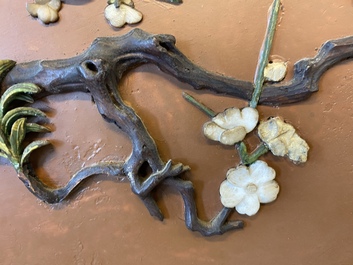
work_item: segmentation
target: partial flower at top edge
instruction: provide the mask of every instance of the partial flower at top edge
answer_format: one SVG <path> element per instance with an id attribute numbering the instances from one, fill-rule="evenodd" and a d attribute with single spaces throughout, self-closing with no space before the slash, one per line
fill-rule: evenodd
<path id="1" fill-rule="evenodd" d="M 279 117 L 275 117 L 265 121 L 261 122 L 258 128 L 258 134 L 262 141 L 264 141 L 273 154 L 277 156 L 288 156 L 289 159 L 296 163 L 303 163 L 307 161 L 307 157 L 309 149 L 309 147 L 305 140 L 304 140 L 296 133 L 295 128 L 291 125 L 285 122 Z"/>
<path id="2" fill-rule="evenodd" d="M 229 108 L 212 118 L 212 120 L 204 124 L 203 129 L 204 135 L 211 140 L 218 141 L 226 145 L 233 145 L 238 142 L 242 141 L 245 137 L 247 133 L 251 132 L 256 126 L 258 122 L 259 115 L 257 110 L 250 107 L 246 107 L 241 110 L 237 108 Z"/>
<path id="3" fill-rule="evenodd" d="M 56 22 L 59 18 L 59 17 L 58 13 L 61 7 L 61 0 L 36 0 L 35 3 L 27 3 L 27 7 L 26 5 L 27 10 L 31 16 L 36 17 L 44 23 L 46 24 Z"/>
<path id="4" fill-rule="evenodd" d="M 134 8 L 133 3 L 131 0 L 124 0 L 117 8 L 115 4 L 109 4 L 106 8 L 104 13 L 106 18 L 112 26 L 117 27 L 121 27 L 125 25 L 126 23 L 131 24 L 137 23 L 141 21 L 143 16 L 142 17 L 142 13 L 138 11 Z"/>
<path id="5" fill-rule="evenodd" d="M 258 160 L 248 167 L 241 165 L 236 168 L 229 169 L 227 173 L 227 179 L 221 183 L 220 190 L 221 202 L 226 207 L 231 208 L 235 207 L 236 211 L 241 214 L 245 214 L 251 216 L 256 214 L 260 208 L 260 203 L 269 203 L 275 200 L 279 192 L 279 184 L 274 180 L 276 175 L 275 170 L 268 166 L 266 162 Z"/>

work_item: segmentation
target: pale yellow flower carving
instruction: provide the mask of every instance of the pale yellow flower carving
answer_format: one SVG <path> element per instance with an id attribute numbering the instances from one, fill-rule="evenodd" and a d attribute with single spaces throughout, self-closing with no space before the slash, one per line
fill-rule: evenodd
<path id="1" fill-rule="evenodd" d="M 258 128 L 258 135 L 265 143 L 274 155 L 279 156 L 288 156 L 288 158 L 294 162 L 299 163 L 307 162 L 307 158 L 309 147 L 305 140 L 304 140 L 296 133 L 295 128 L 291 125 L 285 122 L 279 117 L 275 117 L 265 121 L 261 122 Z"/>
<path id="2" fill-rule="evenodd" d="M 35 3 L 27 3 L 26 7 L 31 16 L 36 17 L 44 23 L 46 24 L 50 23 L 55 22 L 59 19 L 58 13 L 61 7 L 61 1 L 59 0 L 36 0 Z"/>
<path id="3" fill-rule="evenodd" d="M 266 81 L 274 82 L 278 82 L 284 79 L 286 75 L 287 71 L 287 63 L 279 60 L 277 60 L 273 62 L 268 64 L 265 68 L 264 71 L 264 77 Z"/>

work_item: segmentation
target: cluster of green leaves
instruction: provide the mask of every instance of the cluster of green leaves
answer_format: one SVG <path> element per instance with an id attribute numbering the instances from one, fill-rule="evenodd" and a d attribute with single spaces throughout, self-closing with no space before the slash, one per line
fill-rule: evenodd
<path id="1" fill-rule="evenodd" d="M 23 165 L 28 162 L 30 154 L 35 150 L 50 143 L 46 140 L 33 141 L 24 147 L 24 141 L 27 133 L 34 132 L 51 132 L 48 128 L 42 125 L 28 121 L 28 117 L 41 117 L 46 118 L 46 114 L 40 110 L 35 108 L 23 105 L 34 102 L 32 95 L 38 93 L 41 89 L 33 83 L 19 83 L 8 88 L 1 97 L 0 102 L 0 156 L 5 158 L 11 162 L 17 172 L 22 172 Z M 8 64 L 8 61 L 0 61 L 0 79 L 1 77 L 1 65 Z"/>

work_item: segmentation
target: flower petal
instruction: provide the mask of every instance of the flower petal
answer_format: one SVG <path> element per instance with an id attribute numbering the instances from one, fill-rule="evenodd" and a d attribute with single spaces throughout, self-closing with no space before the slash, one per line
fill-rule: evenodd
<path id="1" fill-rule="evenodd" d="M 243 108 L 241 113 L 243 121 L 241 125 L 245 128 L 246 132 L 251 132 L 256 126 L 258 122 L 259 115 L 257 110 L 255 108 L 247 107 L 245 108 Z"/>
<path id="2" fill-rule="evenodd" d="M 256 126 L 258 122 L 258 116 L 259 118 L 258 112 L 255 108 L 246 107 L 241 110 L 240 110 L 236 108 L 229 108 L 224 111 L 225 112 L 220 113 L 212 119 L 212 121 L 222 128 L 227 129 L 232 129 L 236 127 L 244 127 L 247 133 L 253 130 Z"/>
<path id="3" fill-rule="evenodd" d="M 265 121 L 262 121 L 258 127 L 258 134 L 261 139 L 265 142 L 267 143 L 272 140 L 276 138 L 280 133 L 280 126 L 277 121 L 278 121 L 277 117 L 275 118 L 271 118 Z"/>
<path id="4" fill-rule="evenodd" d="M 221 200 L 222 204 L 226 207 L 231 208 L 235 207 L 239 202 L 243 200 L 245 193 L 243 189 L 231 184 L 228 180 L 224 180 L 220 186 L 220 190 Z"/>
<path id="5" fill-rule="evenodd" d="M 250 176 L 249 171 L 247 167 L 243 165 L 241 165 L 236 168 L 232 168 L 228 170 L 227 175 L 227 180 L 234 185 L 238 186 L 239 187 L 244 187 L 248 185 L 250 180 Z"/>
<path id="6" fill-rule="evenodd" d="M 242 141 L 245 137 L 246 135 L 246 131 L 244 127 L 235 127 L 235 128 L 224 131 L 221 135 L 219 140 L 222 144 L 229 145 L 233 145 L 238 142 Z"/>
<path id="7" fill-rule="evenodd" d="M 278 156 L 283 156 L 287 155 L 288 151 L 287 145 L 283 142 L 281 138 L 277 138 L 272 140 L 268 142 L 267 143 L 267 144 L 269 148 L 273 154 L 273 155 Z"/>
<path id="8" fill-rule="evenodd" d="M 214 122 L 219 126 L 225 129 L 231 129 L 235 127 L 243 125 L 239 122 L 241 119 L 241 113 L 239 109 L 235 108 L 229 108 L 215 116 L 212 120 Z"/>
<path id="9" fill-rule="evenodd" d="M 203 127 L 203 131 L 205 136 L 210 139 L 216 141 L 220 141 L 221 134 L 225 131 L 225 130 L 220 127 L 215 123 L 211 121 L 206 123 L 205 123 Z"/>
<path id="10" fill-rule="evenodd" d="M 48 6 L 54 10 L 55 11 L 59 11 L 59 10 L 61 7 L 61 1 L 59 0 L 50 0 L 52 1 L 48 2 Z"/>
<path id="11" fill-rule="evenodd" d="M 266 162 L 259 160 L 258 159 L 255 163 L 251 164 L 249 168 L 249 172 L 251 176 L 251 181 L 254 183 L 258 186 L 259 186 L 259 184 L 265 183 L 274 179 L 276 175 L 276 173 L 274 169 L 268 166 Z"/>
<path id="12" fill-rule="evenodd" d="M 38 18 L 44 23 L 47 24 L 51 22 L 56 22 L 58 19 L 59 18 L 58 13 L 56 10 L 54 10 L 47 5 L 42 5 L 44 6 L 40 6 L 37 11 Z"/>
<path id="13" fill-rule="evenodd" d="M 296 134 L 292 137 L 292 141 L 289 146 L 288 151 L 288 155 L 289 159 L 295 162 L 297 162 L 302 163 L 307 161 L 307 158 L 309 147 L 305 140 L 304 140 Z"/>
<path id="14" fill-rule="evenodd" d="M 112 5 L 108 5 L 105 9 L 105 16 L 108 21 L 109 19 L 110 24 L 115 27 L 121 27 L 126 23 L 125 18 L 125 11 L 119 7 L 120 8 L 116 8 L 114 4 L 110 4 Z"/>
<path id="15" fill-rule="evenodd" d="M 44 5 L 48 3 L 49 2 L 51 1 L 49 0 L 35 0 L 35 3 L 40 5 Z"/>
<path id="16" fill-rule="evenodd" d="M 141 13 L 135 9 L 131 7 L 126 5 L 122 5 L 121 7 L 125 9 L 125 19 L 126 23 L 131 24 L 137 23 L 141 21 L 142 19 L 142 13 Z"/>
<path id="17" fill-rule="evenodd" d="M 258 211 L 260 207 L 260 203 L 258 198 L 256 194 L 248 194 L 248 195 L 244 197 L 244 198 L 236 207 L 237 212 L 241 214 L 246 214 L 249 216 L 255 215 Z"/>
<path id="18" fill-rule="evenodd" d="M 276 181 L 272 180 L 272 181 L 266 183 L 262 185 L 258 188 L 257 193 L 259 200 L 262 203 L 269 203 L 275 200 L 276 199 L 280 189 L 278 184 Z"/>
<path id="19" fill-rule="evenodd" d="M 40 6 L 40 4 L 28 3 L 26 4 L 26 8 L 30 15 L 35 16 L 33 17 L 37 17 L 38 15 L 38 10 Z"/>

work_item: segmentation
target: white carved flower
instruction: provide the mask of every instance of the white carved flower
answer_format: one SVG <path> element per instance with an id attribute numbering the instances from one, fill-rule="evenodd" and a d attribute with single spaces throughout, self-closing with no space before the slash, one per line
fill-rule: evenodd
<path id="1" fill-rule="evenodd" d="M 27 3 L 26 7 L 31 16 L 36 17 L 46 24 L 54 22 L 55 22 L 59 19 L 58 12 L 61 7 L 61 1 L 59 0 L 36 0 L 35 3 Z"/>
<path id="2" fill-rule="evenodd" d="M 235 207 L 236 211 L 242 214 L 246 214 L 250 216 L 255 215 L 258 211 L 260 207 L 260 203 L 269 203 L 275 200 L 279 192 L 279 186 L 275 180 L 275 171 L 264 162 L 259 160 L 247 167 L 243 165 L 241 165 L 236 168 L 229 169 L 227 173 L 227 179 L 221 184 L 220 188 L 221 202 L 226 207 L 231 208 Z"/>
<path id="3" fill-rule="evenodd" d="M 126 23 L 131 24 L 140 22 L 142 19 L 142 13 L 141 13 L 135 9 L 131 0 L 123 0 L 119 7 L 116 7 L 115 4 L 110 4 L 106 7 L 105 12 L 105 16 L 112 26 L 117 27 L 121 27 Z"/>
<path id="4" fill-rule="evenodd" d="M 277 156 L 288 156 L 288 158 L 294 162 L 299 163 L 307 162 L 307 158 L 309 147 L 305 140 L 304 140 L 295 132 L 295 128 L 291 125 L 285 122 L 279 117 L 275 117 L 265 121 L 261 122 L 258 128 L 258 134 L 260 138 L 264 141 L 273 154 Z"/>
<path id="5" fill-rule="evenodd" d="M 264 77 L 266 81 L 277 82 L 278 82 L 284 79 L 286 75 L 287 71 L 287 63 L 280 60 L 276 60 L 267 65 L 264 70 Z"/>
<path id="6" fill-rule="evenodd" d="M 232 145 L 238 142 L 243 140 L 246 134 L 254 129 L 257 125 L 259 116 L 257 110 L 253 108 L 247 107 L 241 110 L 234 108 L 230 108 L 212 118 L 212 120 L 204 124 L 203 128 L 204 134 L 209 139 L 221 142 L 223 144 L 228 145 Z"/>

